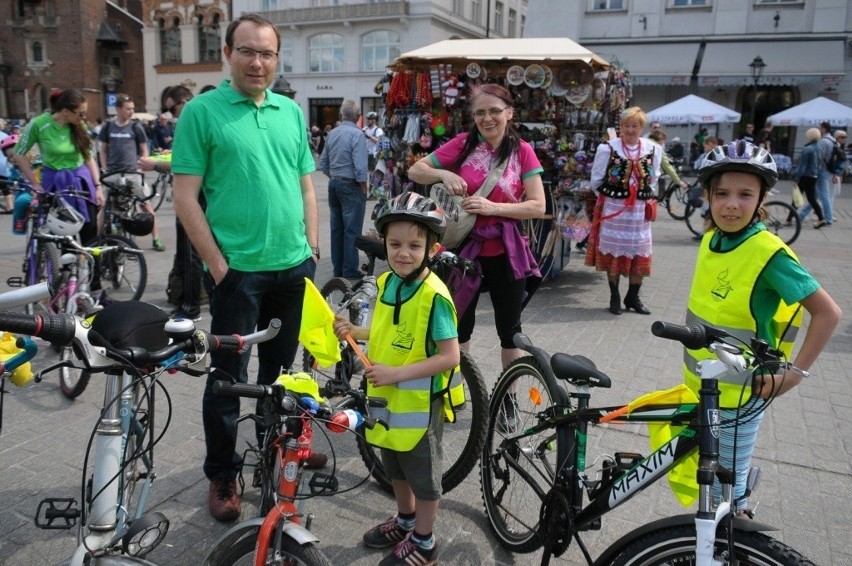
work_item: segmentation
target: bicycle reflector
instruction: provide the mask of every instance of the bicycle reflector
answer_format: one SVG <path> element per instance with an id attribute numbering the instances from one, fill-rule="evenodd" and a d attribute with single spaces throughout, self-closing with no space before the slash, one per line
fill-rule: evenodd
<path id="1" fill-rule="evenodd" d="M 142 516 L 134 521 L 131 526 L 122 538 L 122 544 L 124 552 L 130 556 L 142 557 L 151 551 L 164 539 L 169 528 L 169 521 L 161 512 L 153 512 Z"/>

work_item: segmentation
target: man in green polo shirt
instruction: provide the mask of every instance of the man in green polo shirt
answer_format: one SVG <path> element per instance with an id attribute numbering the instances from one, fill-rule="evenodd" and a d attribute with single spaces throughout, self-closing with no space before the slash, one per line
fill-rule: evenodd
<path id="1" fill-rule="evenodd" d="M 319 255 L 317 202 L 310 175 L 315 170 L 303 114 L 294 101 L 268 90 L 275 78 L 281 39 L 278 29 L 262 16 L 247 13 L 228 25 L 223 52 L 231 67 L 231 77 L 215 89 L 192 99 L 183 108 L 173 141 L 174 208 L 205 265 L 214 288 L 211 298 L 211 332 L 218 334 L 246 334 L 267 326 L 272 317 L 284 322 L 277 338 L 258 346 L 258 383 L 271 384 L 295 359 L 304 290 L 304 277 L 313 277 Z M 235 481 L 242 459 L 236 451 L 236 419 L 239 414 L 239 399 L 212 395 L 214 380 L 235 378 L 246 383 L 249 352 L 240 355 L 212 354 L 212 365 L 217 369 L 209 376 L 203 399 L 203 418 L 207 450 L 204 471 L 211 483 L 207 502 L 212 516 L 220 521 L 232 521 L 240 516 L 240 501 Z M 206 214 L 199 206 L 198 196 L 202 186 L 207 202 Z"/>

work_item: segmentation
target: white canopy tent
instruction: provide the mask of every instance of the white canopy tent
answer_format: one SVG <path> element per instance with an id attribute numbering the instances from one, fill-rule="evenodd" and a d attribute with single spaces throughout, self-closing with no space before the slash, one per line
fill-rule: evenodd
<path id="1" fill-rule="evenodd" d="M 740 113 L 695 95 L 691 94 L 646 113 L 649 122 L 656 121 L 666 125 L 736 123 L 742 118 Z"/>
<path id="2" fill-rule="evenodd" d="M 774 126 L 798 126 L 817 127 L 823 122 L 827 122 L 836 127 L 845 127 L 852 123 L 852 108 L 824 97 L 818 97 L 811 100 L 770 116 L 766 119 L 771 121 Z"/>
<path id="3" fill-rule="evenodd" d="M 400 55 L 394 65 L 406 66 L 419 63 L 465 61 L 485 61 L 542 62 L 581 61 L 590 64 L 597 70 L 609 69 L 609 65 L 607 61 L 567 37 L 551 38 L 466 39 L 444 40 Z"/>

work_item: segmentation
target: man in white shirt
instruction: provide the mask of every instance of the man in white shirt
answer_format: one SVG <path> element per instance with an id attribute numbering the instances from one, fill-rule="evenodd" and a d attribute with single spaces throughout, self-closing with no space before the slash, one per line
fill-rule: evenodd
<path id="1" fill-rule="evenodd" d="M 368 164 L 368 172 L 372 172 L 376 166 L 378 155 L 378 141 L 384 134 L 383 130 L 377 126 L 377 112 L 368 112 L 366 116 L 367 124 L 363 129 L 367 140 Z"/>

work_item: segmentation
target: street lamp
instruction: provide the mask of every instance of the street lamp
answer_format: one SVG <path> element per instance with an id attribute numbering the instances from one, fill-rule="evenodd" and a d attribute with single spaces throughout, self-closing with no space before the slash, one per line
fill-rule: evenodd
<path id="1" fill-rule="evenodd" d="M 757 95 L 757 88 L 759 80 L 763 73 L 764 68 L 767 66 L 761 56 L 756 56 L 749 66 L 751 69 L 751 74 L 753 81 L 753 103 L 751 111 L 751 123 L 754 124 L 756 117 Z"/>

